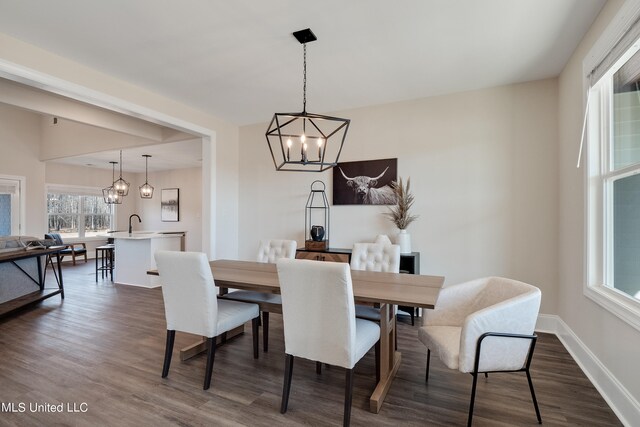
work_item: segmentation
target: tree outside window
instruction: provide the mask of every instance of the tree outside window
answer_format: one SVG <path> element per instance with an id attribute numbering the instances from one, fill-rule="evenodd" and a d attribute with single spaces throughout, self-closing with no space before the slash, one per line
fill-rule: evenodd
<path id="1" fill-rule="evenodd" d="M 96 236 L 104 233 L 112 228 L 113 220 L 113 210 L 111 206 L 105 203 L 101 196 L 75 194 L 55 192 L 47 194 L 48 228 L 49 232 L 58 233 L 63 237 L 73 238 L 76 237 L 80 238 Z"/>

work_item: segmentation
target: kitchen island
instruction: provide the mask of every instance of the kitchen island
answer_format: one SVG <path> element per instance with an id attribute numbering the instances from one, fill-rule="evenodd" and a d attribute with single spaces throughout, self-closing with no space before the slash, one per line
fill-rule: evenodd
<path id="1" fill-rule="evenodd" d="M 155 252 L 159 250 L 184 251 L 184 244 L 185 232 L 136 231 L 132 233 L 122 232 L 109 233 L 108 237 L 114 238 L 115 253 L 114 283 L 154 288 L 161 285 L 157 277 L 146 275 L 147 270 L 155 269 L 156 265 L 154 257 Z"/>

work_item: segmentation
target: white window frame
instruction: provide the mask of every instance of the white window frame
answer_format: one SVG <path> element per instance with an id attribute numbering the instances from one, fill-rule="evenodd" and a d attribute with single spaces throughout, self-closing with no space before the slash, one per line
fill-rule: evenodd
<path id="1" fill-rule="evenodd" d="M 610 219 L 613 214 L 613 183 L 619 179 L 640 173 L 640 165 L 633 165 L 613 171 L 611 165 L 612 132 L 611 127 L 613 119 L 613 92 L 612 75 L 640 49 L 640 41 L 637 41 L 589 90 L 588 103 L 588 132 L 586 172 L 586 280 L 584 286 L 584 294 L 591 299 L 627 323 L 640 330 L 640 301 L 627 294 L 608 285 L 613 283 L 613 225 Z"/>
<path id="2" fill-rule="evenodd" d="M 102 189 L 93 187 L 47 184 L 45 187 L 45 212 L 46 216 L 45 221 L 45 230 L 49 230 L 48 224 L 49 222 L 49 215 L 47 204 L 47 198 L 50 193 L 66 194 L 82 196 L 97 196 L 102 197 Z M 78 221 L 79 228 L 78 231 L 78 237 L 71 237 L 65 238 L 65 241 L 73 242 L 76 241 L 80 241 L 103 240 L 104 238 L 93 236 L 86 237 L 84 234 L 84 223 L 82 210 L 82 206 L 80 206 L 80 217 Z M 112 205 L 112 211 L 110 225 L 110 229 L 114 230 L 116 226 L 117 212 L 117 205 Z"/>

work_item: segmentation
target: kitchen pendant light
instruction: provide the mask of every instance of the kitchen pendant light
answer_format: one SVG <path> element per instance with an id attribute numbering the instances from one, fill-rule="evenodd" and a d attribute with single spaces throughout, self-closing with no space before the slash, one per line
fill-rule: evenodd
<path id="1" fill-rule="evenodd" d="M 152 198 L 154 189 L 154 187 L 149 184 L 148 183 L 148 158 L 153 156 L 149 155 L 145 155 L 147 154 L 141 156 L 146 158 L 145 159 L 145 184 L 141 185 L 139 188 L 140 193 L 140 197 L 144 199 L 148 199 Z"/>
<path id="2" fill-rule="evenodd" d="M 281 171 L 300 171 L 321 172 L 336 166 L 344 144 L 350 121 L 346 119 L 310 113 L 306 112 L 306 43 L 318 40 L 310 29 L 304 29 L 293 33 L 294 37 L 303 45 L 303 108 L 301 113 L 275 113 L 265 134 L 276 170 Z"/>
<path id="3" fill-rule="evenodd" d="M 129 191 L 129 188 L 130 184 L 123 179 L 122 176 L 122 150 L 120 150 L 120 175 L 118 180 L 113 183 L 113 185 L 116 190 L 120 196 L 127 196 Z"/>
<path id="4" fill-rule="evenodd" d="M 113 184 L 115 177 L 115 166 L 118 162 L 111 161 L 112 167 L 112 186 L 102 189 L 103 197 L 105 203 L 110 204 L 122 204 L 122 197 L 115 188 Z"/>

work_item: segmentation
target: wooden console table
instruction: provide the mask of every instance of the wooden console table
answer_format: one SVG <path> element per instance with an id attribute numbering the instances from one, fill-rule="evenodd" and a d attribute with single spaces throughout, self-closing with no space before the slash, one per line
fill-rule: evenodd
<path id="1" fill-rule="evenodd" d="M 0 254 L 0 264 L 10 263 L 14 267 L 14 271 L 19 272 L 26 282 L 36 284 L 38 289 L 0 303 L 0 317 L 7 315 L 27 305 L 38 302 L 56 295 L 60 294 L 62 299 L 64 299 L 64 292 L 60 258 L 60 251 L 65 248 L 62 246 L 53 246 L 48 248 L 37 248 Z M 54 254 L 57 260 L 57 272 L 56 277 L 58 288 L 45 288 L 45 271 Z M 20 265 L 17 261 L 31 258 L 36 258 L 37 269 L 35 276 Z M 4 285 L 6 277 L 0 278 L 0 287 Z M 42 262 L 42 257 L 45 257 L 45 263 Z M 55 266 L 52 265 L 55 274 Z"/>

